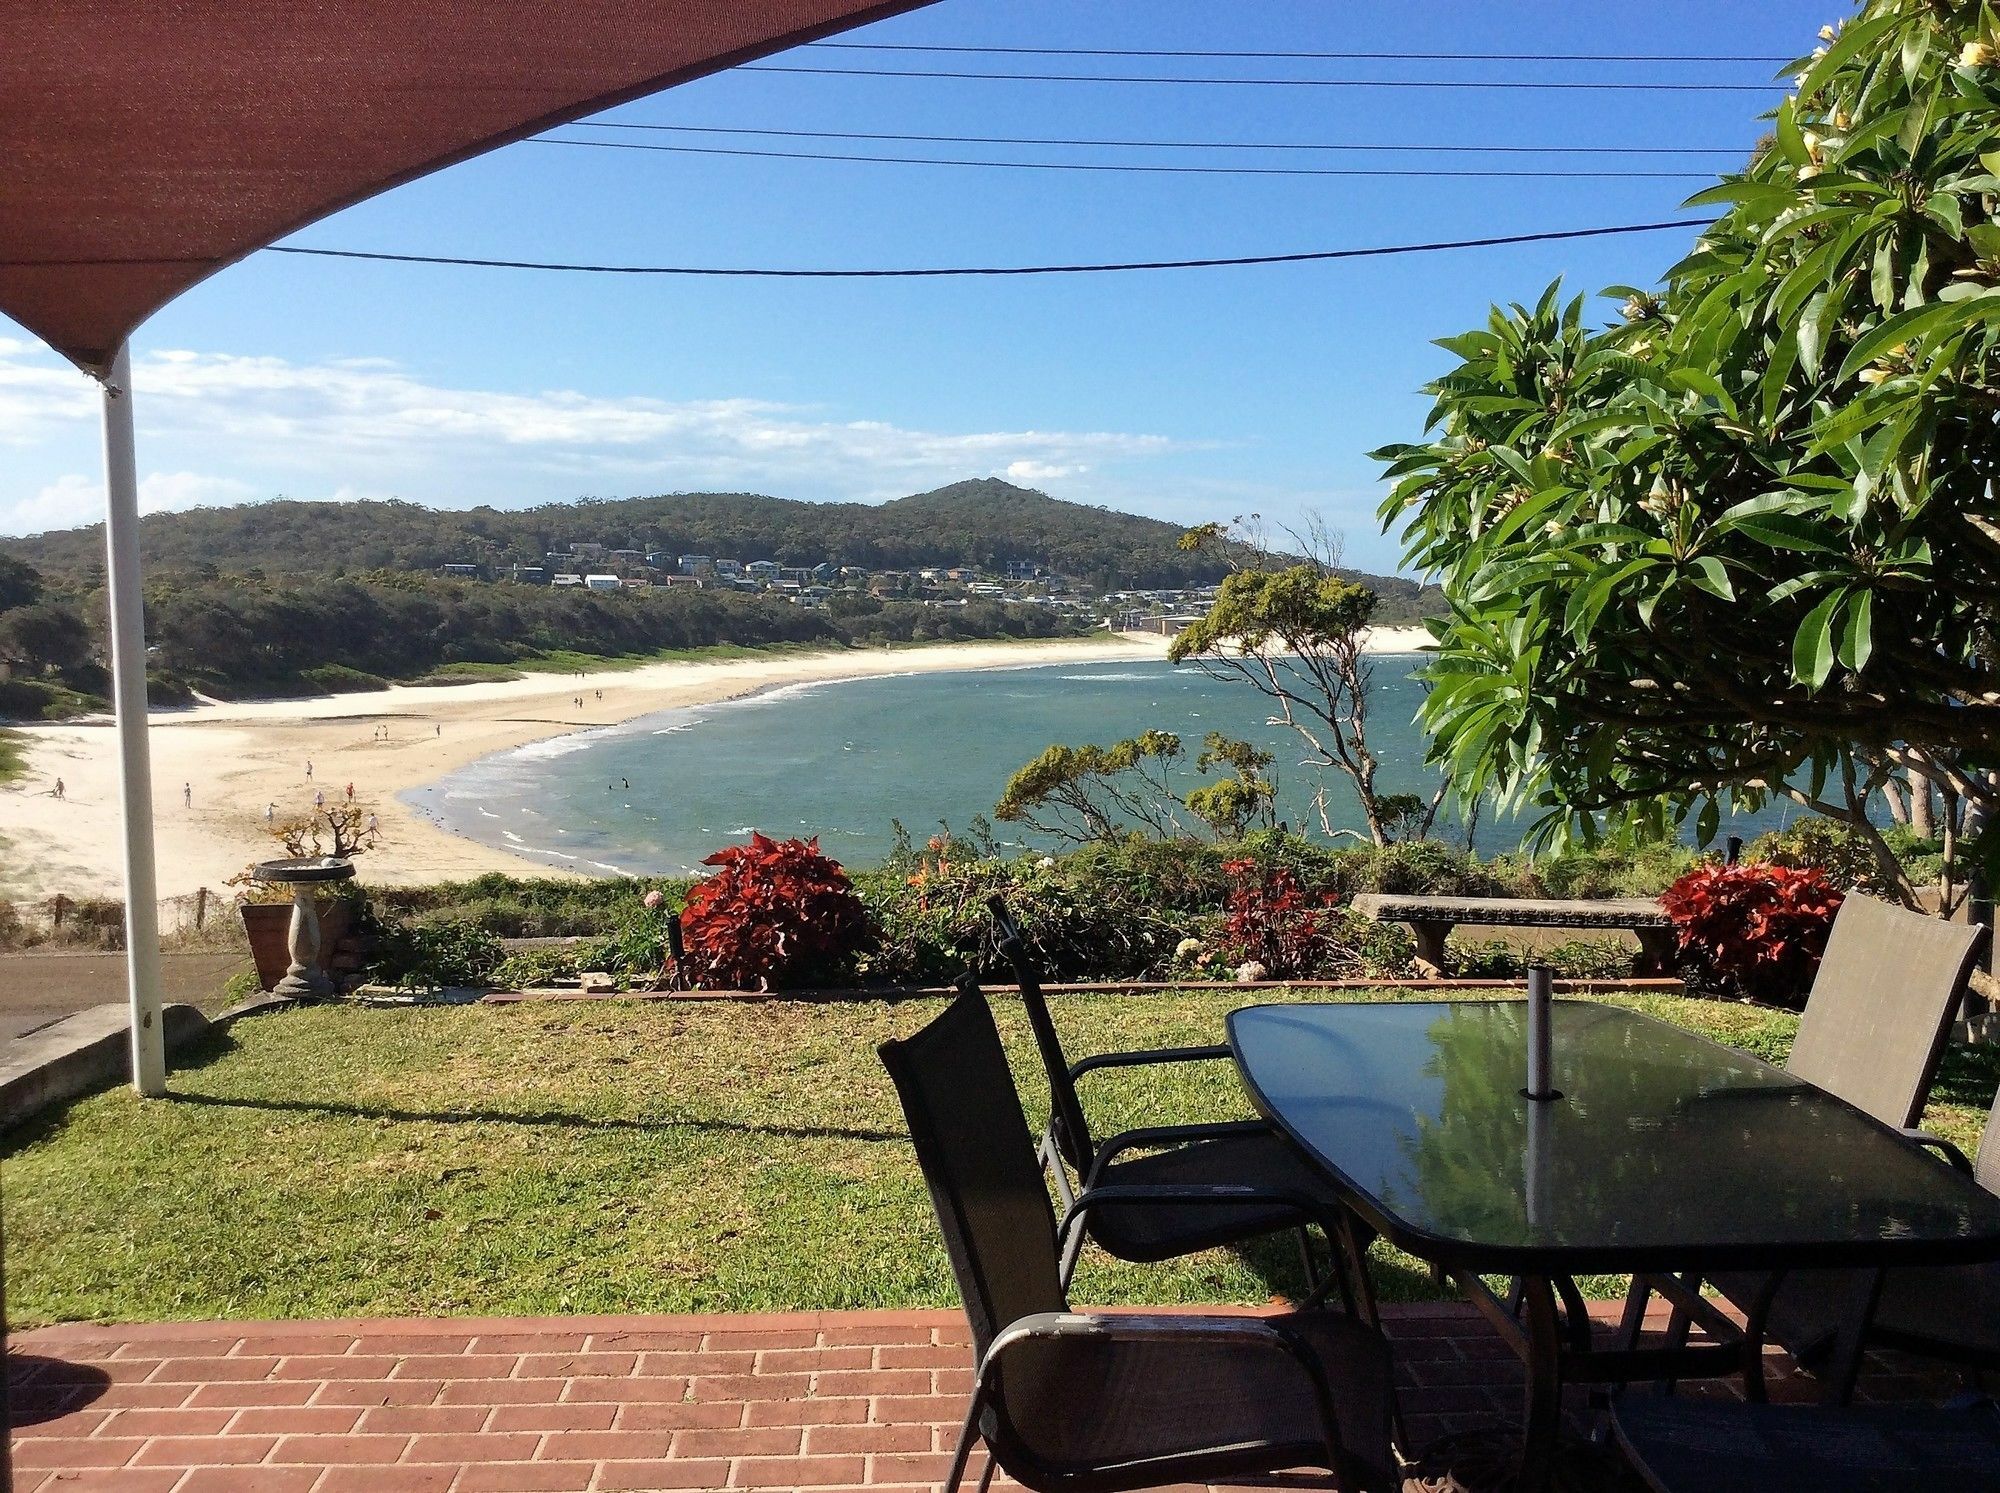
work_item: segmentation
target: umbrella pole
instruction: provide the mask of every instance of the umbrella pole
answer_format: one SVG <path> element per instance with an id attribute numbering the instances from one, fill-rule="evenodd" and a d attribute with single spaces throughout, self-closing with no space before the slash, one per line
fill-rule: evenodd
<path id="1" fill-rule="evenodd" d="M 125 920 L 133 1085 L 141 1096 L 158 1097 L 166 1092 L 162 1015 L 162 992 L 149 749 L 145 643 L 139 548 L 135 440 L 131 401 L 129 345 L 121 342 L 102 384 L 107 501 L 106 538 L 114 704 L 119 742 L 125 869 Z"/>

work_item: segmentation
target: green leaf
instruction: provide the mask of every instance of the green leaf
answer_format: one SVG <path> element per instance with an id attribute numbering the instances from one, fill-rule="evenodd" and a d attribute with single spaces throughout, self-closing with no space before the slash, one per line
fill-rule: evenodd
<path id="1" fill-rule="evenodd" d="M 1734 417 L 1737 412 L 1736 404 L 1718 378 L 1705 370 L 1691 367 L 1676 367 L 1669 372 L 1668 378 L 1670 382 L 1680 387 L 1706 396 L 1716 401 L 1728 415 Z"/>
<path id="2" fill-rule="evenodd" d="M 1793 675 L 1815 692 L 1824 685 L 1832 670 L 1835 660 L 1833 629 L 1835 615 L 1846 598 L 1846 591 L 1834 591 L 1810 611 L 1795 636 L 1793 648 Z"/>
<path id="3" fill-rule="evenodd" d="M 1904 19 L 1902 15 L 1892 12 L 1865 19 L 1854 19 L 1843 26 L 1834 42 L 1829 45 L 1825 55 L 1815 60 L 1799 82 L 1799 97 L 1809 97 L 1819 91 L 1838 69 L 1873 45 Z"/>
<path id="4" fill-rule="evenodd" d="M 1848 551 L 1829 530 L 1806 519 L 1792 515 L 1774 513 L 1749 516 L 1732 524 L 1730 528 L 1770 547 L 1798 552 L 1843 554 Z"/>
<path id="5" fill-rule="evenodd" d="M 1940 334 L 1980 318 L 2000 319 L 2000 291 L 1990 291 L 1984 295 L 1966 301 L 1934 302 L 1891 316 L 1858 338 L 1849 352 L 1837 377 L 1842 380 L 1849 379 L 1876 360 L 1877 355 L 1901 343 L 1933 334 Z"/>
<path id="6" fill-rule="evenodd" d="M 1841 634 L 1839 650 L 1840 661 L 1851 670 L 1858 672 L 1865 667 L 1872 654 L 1872 593 L 1864 590 L 1857 592 L 1847 612 Z"/>
<path id="7" fill-rule="evenodd" d="M 1713 842 L 1720 828 L 1720 812 L 1717 800 L 1711 796 L 1704 804 L 1698 815 L 1696 827 L 1696 838 L 1698 847 L 1705 848 Z"/>
<path id="8" fill-rule="evenodd" d="M 1774 128 L 1776 144 L 1781 154 L 1796 168 L 1809 165 L 1810 157 L 1797 121 L 1794 99 L 1786 98 L 1775 111 Z"/>
<path id="9" fill-rule="evenodd" d="M 1797 340 L 1800 364 L 1809 376 L 1815 377 L 1819 375 L 1827 321 L 1831 310 L 1832 292 L 1821 291 L 1808 300 L 1799 318 Z"/>
<path id="10" fill-rule="evenodd" d="M 1713 556 L 1701 556 L 1691 561 L 1690 565 L 1694 573 L 1690 578 L 1690 582 L 1698 588 L 1726 601 L 1734 601 L 1736 597 L 1725 566 L 1719 559 Z"/>

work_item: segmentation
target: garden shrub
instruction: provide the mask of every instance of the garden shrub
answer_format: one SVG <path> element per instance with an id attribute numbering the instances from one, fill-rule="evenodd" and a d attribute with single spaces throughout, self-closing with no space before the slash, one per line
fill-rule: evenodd
<path id="1" fill-rule="evenodd" d="M 1850 825 L 1814 815 L 1756 838 L 1745 847 L 1745 859 L 1790 867 L 1816 867 L 1842 890 L 1858 890 L 1893 901 L 1901 897 L 1895 879 L 1885 873 L 1866 836 Z M 1911 881 L 1918 886 L 1936 882 L 1945 868 L 1940 842 L 1919 836 L 1907 826 L 1893 825 L 1884 828 L 1881 835 Z"/>
<path id="2" fill-rule="evenodd" d="M 561 979 L 573 978 L 584 968 L 577 955 L 586 945 L 575 944 L 508 952 L 494 971 L 493 982 L 497 988 L 518 990 L 551 986 Z"/>
<path id="3" fill-rule="evenodd" d="M 703 861 L 718 870 L 691 890 L 681 915 L 690 975 L 699 984 L 720 988 L 769 989 L 851 979 L 856 957 L 875 941 L 869 915 L 843 868 L 819 850 L 817 839 L 776 841 L 754 832 L 749 845 L 725 848 Z"/>
<path id="4" fill-rule="evenodd" d="M 1821 870 L 1760 863 L 1727 866 L 1709 861 L 1684 875 L 1662 896 L 1662 906 L 1674 922 L 1681 955 L 1691 977 L 1765 1002 L 1801 1007 L 1844 895 Z"/>
<path id="5" fill-rule="evenodd" d="M 382 922 L 377 919 L 368 930 L 375 944 L 368 977 L 378 983 L 409 989 L 486 986 L 492 982 L 505 957 L 498 939 L 486 930 L 462 921 L 446 920 L 415 923 Z"/>
<path id="6" fill-rule="evenodd" d="M 1504 881 L 1466 850 L 1434 840 L 1408 840 L 1369 850 L 1353 852 L 1355 876 L 1351 891 L 1403 895 L 1504 896 L 1510 893 Z"/>
<path id="7" fill-rule="evenodd" d="M 1512 857 L 1535 884 L 1535 890 L 1521 889 L 1517 895 L 1573 899 L 1657 896 L 1698 863 L 1700 856 L 1690 847 L 1676 841 L 1657 841 L 1640 843 L 1608 842 L 1531 861 Z"/>
<path id="8" fill-rule="evenodd" d="M 1523 979 L 1530 964 L 1548 966 L 1561 979 L 1624 979 L 1631 974 L 1632 952 L 1611 938 L 1571 940 L 1528 951 L 1499 939 L 1470 939 L 1455 935 L 1447 940 L 1447 968 L 1454 979 Z"/>
<path id="9" fill-rule="evenodd" d="M 1226 861 L 1224 869 L 1230 877 L 1225 916 L 1217 936 L 1224 961 L 1233 965 L 1253 964 L 1262 967 L 1264 979 L 1307 978 L 1323 974 L 1331 952 L 1331 934 L 1340 925 L 1334 911 L 1337 899 L 1332 892 L 1308 889 L 1289 867 L 1264 865 L 1248 857 Z"/>

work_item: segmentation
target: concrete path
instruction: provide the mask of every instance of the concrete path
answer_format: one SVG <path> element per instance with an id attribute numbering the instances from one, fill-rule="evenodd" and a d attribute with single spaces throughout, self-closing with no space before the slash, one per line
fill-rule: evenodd
<path id="1" fill-rule="evenodd" d="M 0 1038 L 11 1040 L 90 1007 L 126 998 L 125 960 L 123 953 L 25 950 L 0 953 Z M 189 1004 L 213 1013 L 220 1005 L 217 997 L 226 979 L 250 965 L 248 952 L 174 952 L 163 955 L 164 1000 Z"/>

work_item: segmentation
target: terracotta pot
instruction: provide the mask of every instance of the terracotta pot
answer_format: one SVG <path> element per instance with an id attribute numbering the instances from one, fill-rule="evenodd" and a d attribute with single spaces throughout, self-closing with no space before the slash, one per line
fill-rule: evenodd
<path id="1" fill-rule="evenodd" d="M 292 907 L 290 902 L 278 903 L 243 903 L 240 908 L 260 987 L 269 992 L 288 972 L 290 964 L 288 941 Z M 316 903 L 321 929 L 322 961 L 330 959 L 337 946 L 350 933 L 351 919 L 350 904 L 344 899 L 328 899 Z"/>

